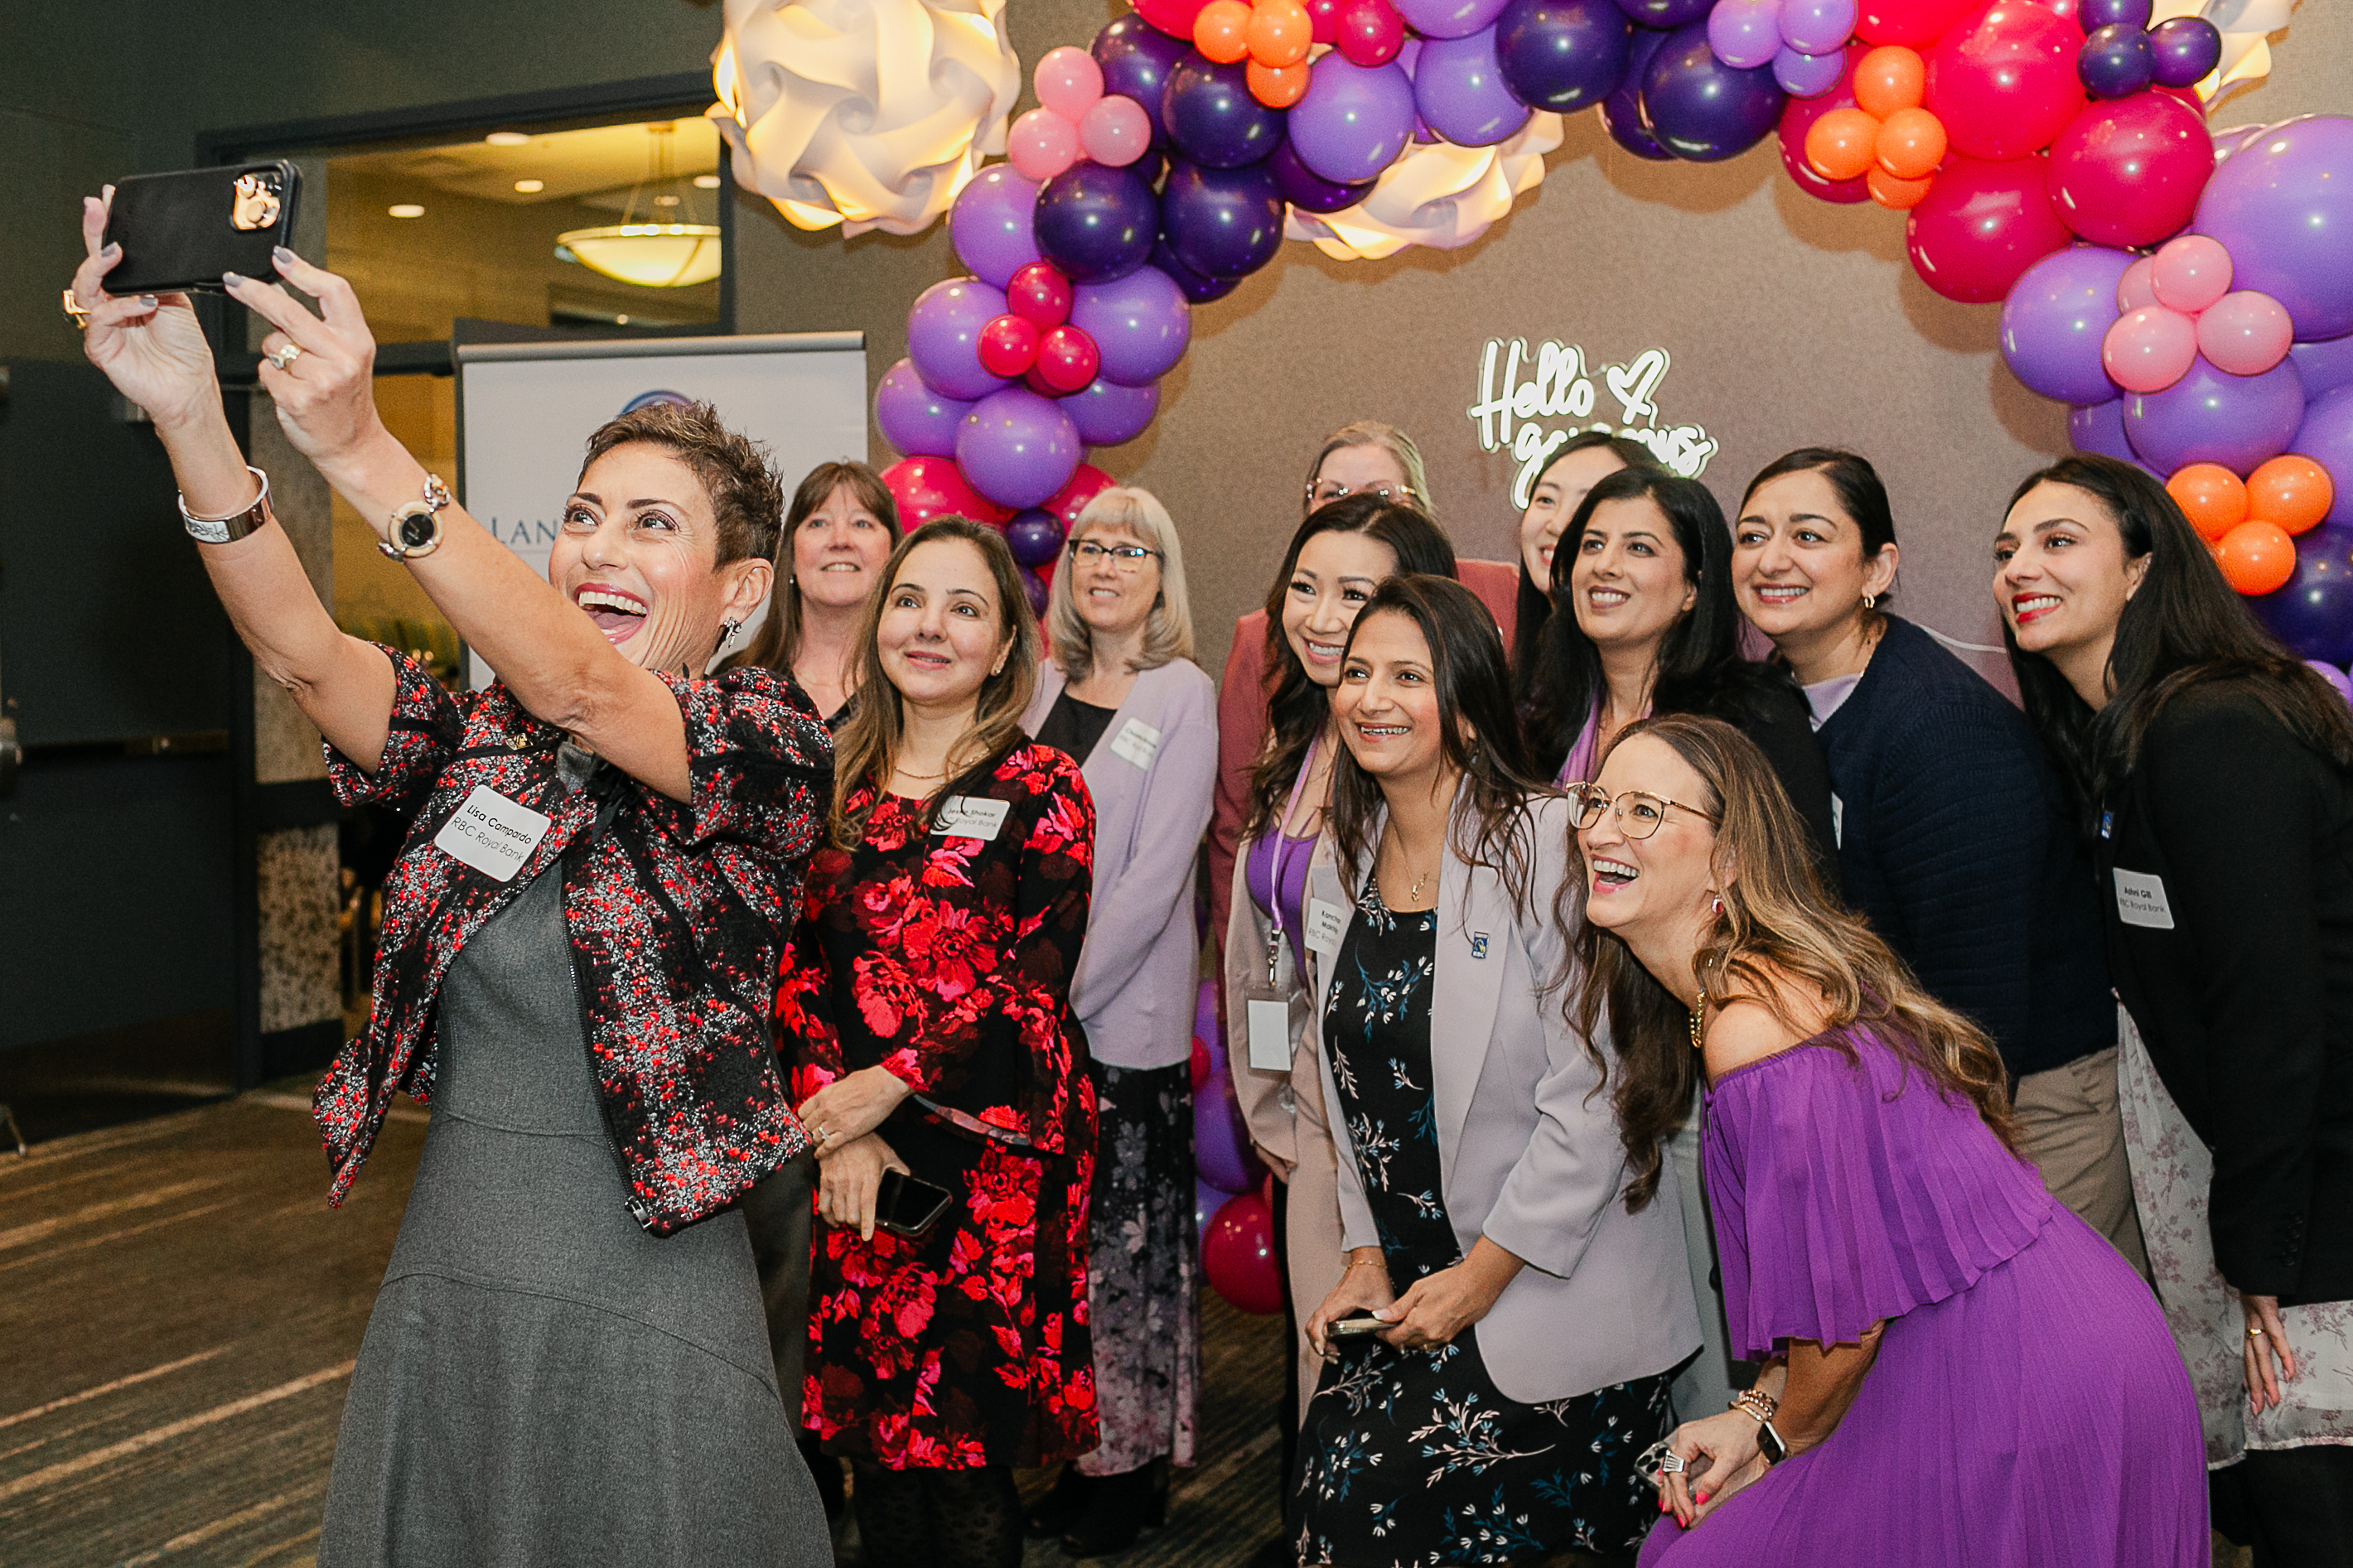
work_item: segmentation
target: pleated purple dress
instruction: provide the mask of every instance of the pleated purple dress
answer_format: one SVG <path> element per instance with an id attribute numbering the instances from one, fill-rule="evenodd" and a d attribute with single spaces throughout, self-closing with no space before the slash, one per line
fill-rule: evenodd
<path id="1" fill-rule="evenodd" d="M 1779 1465 L 1687 1532 L 1663 1516 L 1641 1552 L 1641 1568 L 1747 1568 L 1831 1564 L 1860 1568 L 2210 1568 L 2211 1560 L 2199 1415 L 2190 1384 L 2152 1292 L 2104 1239 L 2044 1192 L 2032 1168 L 2006 1152 L 1967 1100 L 1948 1097 L 1858 1025 L 1726 1073 L 1709 1093 L 1704 1154 L 1735 1352 L 1762 1359 L 1788 1338 L 1851 1344 L 1875 1320 L 1888 1321 L 1879 1353 L 1853 1405 L 1828 1441 Z"/>

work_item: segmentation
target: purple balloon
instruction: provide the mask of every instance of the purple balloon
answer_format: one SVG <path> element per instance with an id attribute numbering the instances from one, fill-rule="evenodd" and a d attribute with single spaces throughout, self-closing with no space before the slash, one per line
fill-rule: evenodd
<path id="1" fill-rule="evenodd" d="M 1155 144 L 1166 139 L 1160 107 L 1170 72 L 1193 51 L 1187 43 L 1151 26 L 1133 12 L 1105 26 L 1095 38 L 1091 52 L 1103 73 L 1104 92 L 1127 96 L 1141 104 L 1151 122 Z"/>
<path id="2" fill-rule="evenodd" d="M 2353 385 L 2340 386 L 2311 401 L 2289 449 L 2317 461 L 2328 473 L 2333 486 L 2333 501 L 2326 521 L 2331 524 L 2353 525 Z"/>
<path id="3" fill-rule="evenodd" d="M 878 386 L 874 406 L 875 420 L 886 440 L 903 455 L 953 456 L 957 430 L 973 405 L 969 401 L 947 398 L 931 389 L 917 374 L 911 359 L 903 358 L 887 369 Z"/>
<path id="4" fill-rule="evenodd" d="M 1359 183 L 1374 179 L 1397 159 L 1415 128 L 1414 86 L 1404 68 L 1394 61 L 1374 68 L 1356 66 L 1335 51 L 1314 64 L 1308 89 L 1288 112 L 1287 133 L 1303 163 L 1322 178 L 1338 183 Z"/>
<path id="5" fill-rule="evenodd" d="M 1165 230 L 1154 251 L 1151 265 L 1166 274 L 1178 284 L 1189 303 L 1198 304 L 1212 301 L 1232 292 L 1240 281 L 1239 278 L 1213 278 L 1197 272 L 1178 259 L 1171 248 Z"/>
<path id="6" fill-rule="evenodd" d="M 1372 190 L 1375 182 L 1367 181 L 1348 184 L 1325 180 L 1305 165 L 1288 139 L 1270 157 L 1267 165 L 1285 200 L 1296 210 L 1320 215 L 1340 211 L 1357 204 Z"/>
<path id="7" fill-rule="evenodd" d="M 1271 260 L 1284 237 L 1285 211 L 1279 187 L 1263 163 L 1233 170 L 1211 170 L 1180 163 L 1173 165 L 1162 195 L 1162 214 L 1170 248 L 1181 264 L 1202 276 L 1237 279 L 1253 272 Z"/>
<path id="8" fill-rule="evenodd" d="M 2005 360 L 2022 384 L 2043 396 L 2077 405 L 2103 403 L 2116 398 L 2117 390 L 2102 367 L 2102 336 L 2120 314 L 2116 300 L 2116 284 L 2136 256 L 2124 250 L 2085 246 L 2059 251 L 2031 266 L 2009 292 L 2000 317 L 2000 342 Z"/>
<path id="9" fill-rule="evenodd" d="M 2286 361 L 2259 375 L 2241 378 L 2220 371 L 2200 355 L 2181 381 L 2160 392 L 2125 398 L 2125 426 L 2131 444 L 2149 468 L 2165 476 L 2191 462 L 2215 462 L 2242 475 L 2287 448 L 2304 415 L 2304 392 L 2293 363 Z"/>
<path id="10" fill-rule="evenodd" d="M 1219 1022 L 1221 984 L 1218 979 L 1203 978 L 1197 987 L 1193 1033 L 1209 1051 L 1213 1073 L 1228 1071 Z"/>
<path id="11" fill-rule="evenodd" d="M 1112 283 L 1077 287 L 1069 320 L 1095 342 L 1101 356 L 1099 374 L 1103 379 L 1126 386 L 1145 386 L 1173 367 L 1182 356 L 1189 336 L 1189 307 L 1179 284 L 1149 264 Z"/>
<path id="12" fill-rule="evenodd" d="M 1707 25 L 1695 22 L 1680 28 L 1661 47 L 1642 76 L 1641 103 L 1643 121 L 1652 136 L 1673 155 L 1691 161 L 1712 162 L 1736 156 L 1776 131 L 1786 97 L 1768 68 L 1736 69 L 1718 59 L 1709 43 Z"/>
<path id="13" fill-rule="evenodd" d="M 2316 400 L 2325 394 L 2353 383 L 2353 334 L 2334 339 L 2292 344 L 2289 354 L 2295 362 L 2308 401 Z"/>
<path id="14" fill-rule="evenodd" d="M 1043 184 L 1035 211 L 1038 248 L 1075 283 L 1100 283 L 1122 277 L 1146 264 L 1158 232 L 1158 210 L 1152 188 L 1130 168 L 1111 168 L 1083 160 Z"/>
<path id="15" fill-rule="evenodd" d="M 1397 10 L 1413 32 L 1429 40 L 1465 37 L 1491 26 L 1504 8 L 1505 0 L 1393 0 Z"/>
<path id="16" fill-rule="evenodd" d="M 2211 22 L 2198 16 L 2176 16 L 2158 25 L 2147 34 L 2152 56 L 2153 78 L 2159 86 L 2187 89 L 2202 79 L 2219 66 L 2224 42 L 2219 30 Z"/>
<path id="17" fill-rule="evenodd" d="M 2155 59 L 2147 32 L 2120 23 L 2100 27 L 2088 36 L 2079 49 L 2076 59 L 2078 79 L 2095 98 L 2120 99 L 2147 88 L 2155 75 Z"/>
<path id="18" fill-rule="evenodd" d="M 2306 659 L 2338 666 L 2353 661 L 2353 526 L 2326 522 L 2295 540 L 2296 564 L 2288 583 L 2271 594 L 2251 597 L 2247 602 L 2272 634 Z M 2331 683 L 2343 689 L 2344 674 L 2336 670 Z"/>
<path id="19" fill-rule="evenodd" d="M 1084 388 L 1060 400 L 1083 443 L 1090 447 L 1115 446 L 1135 438 L 1146 429 L 1156 412 L 1159 396 L 1156 385 L 1125 386 L 1099 377 Z"/>
<path id="20" fill-rule="evenodd" d="M 1670 32 L 1694 22 L 1704 21 L 1711 9 L 1715 0 L 1616 0 L 1619 5 L 1631 20 L 1642 26 Z"/>
<path id="21" fill-rule="evenodd" d="M 984 397 L 1007 385 L 1006 378 L 996 376 L 981 366 L 977 353 L 979 333 L 989 321 L 1007 312 L 1007 299 L 1002 289 L 970 277 L 936 283 L 921 294 L 910 310 L 908 332 L 909 358 L 925 384 L 945 397 L 969 402 Z"/>
<path id="22" fill-rule="evenodd" d="M 1447 140 L 1465 148 L 1492 145 L 1514 134 L 1528 120 L 1531 110 L 1514 96 L 1505 82 L 1498 64 L 1495 29 L 1492 26 L 1463 37 L 1430 39 L 1422 49 L 1413 77 L 1416 102 L 1420 117 Z"/>
<path id="23" fill-rule="evenodd" d="M 1844 73 L 1845 58 L 1842 51 L 1816 56 L 1784 47 L 1774 58 L 1772 68 L 1775 80 L 1791 97 L 1805 99 L 1816 98 L 1836 88 Z"/>
<path id="24" fill-rule="evenodd" d="M 1005 527 L 1005 536 L 1017 562 L 1026 567 L 1035 568 L 1053 560 L 1061 549 L 1065 531 L 1062 522 L 1050 512 L 1036 509 L 1021 511 Z"/>
<path id="25" fill-rule="evenodd" d="M 2232 257 L 2234 287 L 2268 293 L 2288 310 L 2298 339 L 2327 339 L 2353 331 L 2353 118 L 2310 115 L 2275 126 L 2216 168 L 2202 195 L 2192 228 L 2223 242 Z"/>
<path id="26" fill-rule="evenodd" d="M 2349 703 L 2353 703 L 2353 679 L 2349 679 L 2344 669 L 2315 660 L 2307 659 L 2306 666 L 2319 675 Z"/>
<path id="27" fill-rule="evenodd" d="M 1216 64 L 1191 53 L 1169 75 L 1160 111 L 1169 143 L 1185 160 L 1204 167 L 1230 168 L 1245 166 L 1266 158 L 1283 139 L 1284 111 L 1262 105 L 1249 89 L 1244 64 Z"/>
<path id="28" fill-rule="evenodd" d="M 1495 25 L 1496 57 L 1506 84 L 1519 100 L 1532 108 L 1571 113 L 1603 99 L 1623 80 L 1630 51 L 1632 26 L 1612 0 L 1509 0 Z"/>
<path id="29" fill-rule="evenodd" d="M 1081 459 L 1082 445 L 1071 418 L 1052 401 L 1018 384 L 995 393 L 976 404 L 959 429 L 955 458 L 967 479 L 980 494 L 1002 506 L 1018 509 L 1039 506 L 1067 483 Z"/>
<path id="30" fill-rule="evenodd" d="M 2133 449 L 2126 436 L 2123 420 L 2124 401 L 2120 397 L 2095 404 L 2073 407 L 2069 416 L 2069 436 L 2075 451 L 2109 457 L 2148 471 L 2147 465 Z"/>
<path id="31" fill-rule="evenodd" d="M 955 251 L 977 277 L 1002 289 L 1018 268 L 1041 258 L 1034 237 L 1033 222 L 1038 188 L 1005 163 L 986 168 L 958 194 L 951 211 L 950 230 Z"/>
<path id="32" fill-rule="evenodd" d="M 1042 616 L 1047 609 L 1050 592 L 1047 584 L 1035 569 L 1024 566 L 1018 569 L 1033 614 Z"/>
<path id="33" fill-rule="evenodd" d="M 1246 1193 L 1260 1184 L 1265 1169 L 1255 1154 L 1227 1074 L 1219 1072 L 1205 1080 L 1193 1096 L 1196 1164 L 1198 1178 L 1228 1194 Z"/>
<path id="34" fill-rule="evenodd" d="M 1620 145 L 1636 155 L 1652 161 L 1671 160 L 1675 156 L 1653 136 L 1643 121 L 1641 109 L 1641 89 L 1650 66 L 1671 35 L 1666 32 L 1638 26 L 1631 37 L 1626 70 L 1620 84 L 1604 98 L 1599 111 L 1604 128 Z"/>
<path id="35" fill-rule="evenodd" d="M 1770 66 L 1783 47 L 1778 0 L 1717 0 L 1706 21 L 1706 37 L 1719 61 L 1734 68 L 1749 69 Z"/>
<path id="36" fill-rule="evenodd" d="M 1206 1239 L 1217 1212 L 1232 1194 L 1219 1189 L 1197 1175 L 1196 1185 L 1196 1202 L 1192 1216 L 1197 1228 L 1196 1246 L 1197 1249 Z"/>
<path id="37" fill-rule="evenodd" d="M 1858 15 L 1857 0 L 1779 0 L 1778 23 L 1782 42 L 1790 49 L 1810 56 L 1836 56 L 1853 35 Z"/>
<path id="38" fill-rule="evenodd" d="M 2080 0 L 2076 12 L 2076 18 L 2083 31 L 2087 35 L 2103 27 L 2112 26 L 2127 26 L 2137 29 L 2146 28 L 2153 11 L 2152 0 Z"/>

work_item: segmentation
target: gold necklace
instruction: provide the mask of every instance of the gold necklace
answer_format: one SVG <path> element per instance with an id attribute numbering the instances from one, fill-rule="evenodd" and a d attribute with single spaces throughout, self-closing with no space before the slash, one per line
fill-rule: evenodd
<path id="1" fill-rule="evenodd" d="M 1417 878 L 1409 889 L 1406 902 L 1417 905 L 1426 885 L 1442 868 L 1443 847 L 1441 843 L 1440 863 Z M 1396 846 L 1398 855 L 1402 858 L 1405 852 L 1402 837 L 1397 830 L 1393 817 L 1384 827 L 1384 837 L 1392 841 Z"/>

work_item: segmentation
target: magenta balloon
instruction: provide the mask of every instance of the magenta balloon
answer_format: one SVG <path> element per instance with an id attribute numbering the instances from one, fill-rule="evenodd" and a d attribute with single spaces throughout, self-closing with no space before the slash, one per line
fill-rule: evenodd
<path id="1" fill-rule="evenodd" d="M 1995 163 L 2025 157 L 2048 145 L 2064 130 L 2084 97 L 2074 69 L 2083 37 L 2075 24 L 2031 0 L 1995 0 L 1994 4 L 1947 31 L 1926 50 L 1926 107 L 1944 124 L 1952 152 Z"/>
<path id="2" fill-rule="evenodd" d="M 1395 61 L 1378 67 L 1357 67 L 1335 51 L 1314 63 L 1307 91 L 1289 111 L 1286 129 L 1290 142 L 1308 169 L 1326 180 L 1345 184 L 1373 180 L 1394 162 L 1414 131 L 1415 110 L 1413 81 Z"/>
<path id="3" fill-rule="evenodd" d="M 1729 67 L 1745 69 L 1771 66 L 1782 47 L 1778 0 L 1716 0 L 1707 20 L 1707 39 L 1717 58 Z"/>
<path id="4" fill-rule="evenodd" d="M 1858 14 L 1857 0 L 1780 0 L 1777 8 L 1778 28 L 1782 42 L 1794 51 L 1815 57 L 1836 56 L 1853 35 Z"/>
<path id="5" fill-rule="evenodd" d="M 1409 27 L 1427 39 L 1444 39 L 1466 37 L 1491 26 L 1503 11 L 1507 0 L 1392 0 Z"/>
<path id="6" fill-rule="evenodd" d="M 2295 362 L 2308 399 L 2315 399 L 2339 387 L 2353 384 L 2353 333 L 2335 339 L 2293 343 L 2289 353 Z"/>
<path id="7" fill-rule="evenodd" d="M 2101 455 L 2146 468 L 2129 443 L 2123 423 L 2123 399 L 2117 398 L 2093 405 L 2076 406 L 2069 412 L 2069 432 L 2071 443 L 2076 451 Z"/>
<path id="8" fill-rule="evenodd" d="M 1495 29 L 1492 26 L 1464 37 L 1432 39 L 1424 45 L 1412 73 L 1417 108 L 1421 119 L 1447 140 L 1464 147 L 1490 146 L 1516 133 L 1527 121 L 1532 111 L 1514 95 L 1504 80 L 1498 62 Z"/>
<path id="9" fill-rule="evenodd" d="M 2103 367 L 2109 380 L 2129 394 L 2154 394 L 2176 384 L 2189 370 L 2197 355 L 2197 328 L 2192 319 L 2154 304 L 2119 316 L 2103 334 Z"/>
<path id="10" fill-rule="evenodd" d="M 2285 358 L 2292 342 L 2292 326 L 2286 310 L 2268 296 L 2253 290 L 2238 290 L 2224 295 L 2198 317 L 2196 334 L 2200 353 L 2219 369 L 2234 375 L 2250 376 L 2267 371 Z"/>
<path id="11" fill-rule="evenodd" d="M 970 277 L 936 283 L 921 294 L 909 312 L 909 358 L 925 384 L 944 396 L 971 402 L 1006 386 L 1007 379 L 992 374 L 981 365 L 978 356 L 979 335 L 989 321 L 1008 311 L 1003 289 Z"/>
<path id="12" fill-rule="evenodd" d="M 1821 56 L 1808 55 L 1784 47 L 1774 58 L 1772 66 L 1775 81 L 1794 99 L 1817 99 L 1837 88 L 1844 73 L 1845 62 L 1842 52 L 1835 51 Z"/>
<path id="13" fill-rule="evenodd" d="M 2196 229 L 2221 241 L 2233 256 L 2236 286 L 2270 294 L 2289 310 L 2298 339 L 2327 339 L 2353 331 L 2353 118 L 2312 115 L 2272 128 L 2258 140 L 2242 146 L 2212 174 L 2197 206 Z"/>
<path id="14" fill-rule="evenodd" d="M 2000 321 L 2000 342 L 2004 358 L 2023 385 L 2042 395 L 2072 404 L 2096 404 L 2113 399 L 2116 391 L 2102 364 L 2103 335 L 2117 317 L 2116 288 L 2123 272 L 2135 258 L 2127 251 L 2080 246 L 2043 258 L 2020 277 L 2004 301 Z"/>
<path id="15" fill-rule="evenodd" d="M 1915 269 L 1934 290 L 1963 303 L 2000 300 L 2033 263 L 2067 247 L 2070 237 L 2045 198 L 2042 161 L 2031 157 L 1996 163 L 1954 154 L 1947 159 L 1925 198 L 1910 211 L 1907 221 L 1907 248 Z"/>
<path id="16" fill-rule="evenodd" d="M 2311 401 L 2289 448 L 2319 463 L 2328 473 L 2333 485 L 2333 502 L 2327 520 L 2329 523 L 2353 525 L 2353 384 L 2336 388 Z"/>
<path id="17" fill-rule="evenodd" d="M 1203 1242 L 1203 1271 L 1212 1287 L 1240 1311 L 1268 1316 L 1282 1310 L 1282 1284 L 1272 1246 L 1271 1211 L 1262 1196 L 1252 1191 L 1234 1196 L 1219 1208 Z"/>
<path id="18" fill-rule="evenodd" d="M 956 253 L 976 275 L 1001 289 L 1018 268 L 1041 258 L 1034 238 L 1033 221 L 1038 187 L 1006 164 L 985 168 L 957 196 L 950 213 L 950 233 Z"/>
<path id="19" fill-rule="evenodd" d="M 2200 359 L 2180 381 L 2160 392 L 2126 397 L 2124 420 L 2128 439 L 2148 467 L 2167 475 L 2191 462 L 2216 462 L 2242 475 L 2288 448 L 2305 412 L 2302 385 L 2292 363 L 2284 363 L 2258 377 L 2235 377 L 2221 372 Z"/>
<path id="20" fill-rule="evenodd" d="M 957 431 L 972 403 L 945 397 L 925 384 L 909 359 L 901 359 L 887 370 L 878 384 L 874 405 L 875 422 L 889 443 L 903 455 L 953 457 Z"/>
<path id="21" fill-rule="evenodd" d="M 1226 1073 L 1215 1071 L 1193 1098 L 1196 1164 L 1200 1178 L 1227 1192 L 1242 1193 L 1256 1185 L 1265 1170 L 1250 1143 L 1243 1121 Z"/>
<path id="22" fill-rule="evenodd" d="M 1094 341 L 1101 353 L 1100 377 L 1130 388 L 1146 385 L 1175 366 L 1185 352 L 1189 337 L 1189 306 L 1180 284 L 1159 268 L 1148 264 L 1106 285 L 1081 285 L 1074 292 L 1071 321 Z"/>
<path id="23" fill-rule="evenodd" d="M 1156 411 L 1159 395 L 1155 385 L 1126 386 L 1099 377 L 1084 388 L 1061 399 L 1060 405 L 1070 416 L 1082 440 L 1089 447 L 1115 446 L 1134 438 L 1147 428 Z"/>
<path id="24" fill-rule="evenodd" d="M 2152 244 L 2179 230 L 2191 217 L 2213 164 L 2211 142 L 2197 112 L 2166 93 L 2145 91 L 2122 99 L 2094 102 L 2069 120 L 2051 148 L 2047 181 L 2050 203 L 2061 220 L 2082 238 L 2110 246 L 2135 247 Z"/>
<path id="25" fill-rule="evenodd" d="M 1056 402 L 1020 386 L 1010 386 L 978 401 L 959 428 L 955 461 L 976 490 L 998 505 L 1017 509 L 1039 506 L 1060 489 L 1076 469 L 1082 449 L 1072 421 Z"/>

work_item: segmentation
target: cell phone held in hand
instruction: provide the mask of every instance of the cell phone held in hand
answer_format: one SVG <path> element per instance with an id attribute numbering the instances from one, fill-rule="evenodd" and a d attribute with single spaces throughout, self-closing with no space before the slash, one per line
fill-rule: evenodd
<path id="1" fill-rule="evenodd" d="M 271 252 L 276 246 L 291 246 L 300 184 L 300 171 L 290 161 L 280 161 L 126 177 L 115 186 L 104 239 L 123 246 L 122 258 L 106 277 L 104 288 L 112 296 L 220 290 L 225 271 L 265 279 L 275 276 Z"/>
<path id="2" fill-rule="evenodd" d="M 898 1170 L 885 1170 L 878 1191 L 876 1224 L 879 1228 L 903 1237 L 919 1240 L 945 1212 L 954 1199 L 950 1191 Z"/>
<path id="3" fill-rule="evenodd" d="M 1344 1339 L 1373 1336 L 1396 1325 L 1374 1316 L 1365 1315 L 1336 1321 L 1328 1325 L 1325 1331 L 1328 1338 Z"/>

